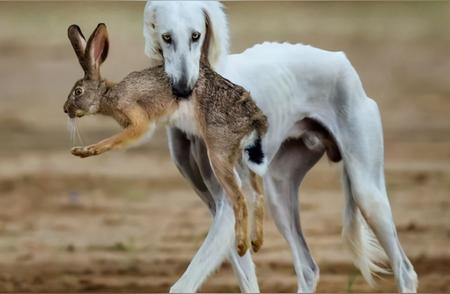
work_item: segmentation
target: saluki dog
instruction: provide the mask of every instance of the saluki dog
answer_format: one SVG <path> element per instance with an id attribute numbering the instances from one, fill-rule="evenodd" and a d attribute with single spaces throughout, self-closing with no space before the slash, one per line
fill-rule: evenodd
<path id="1" fill-rule="evenodd" d="M 417 276 L 398 239 L 385 186 L 383 139 L 380 114 L 376 103 L 366 95 L 358 75 L 343 53 L 326 51 L 302 45 L 263 43 L 236 55 L 228 55 L 228 34 L 226 17 L 219 2 L 148 2 L 144 12 L 144 34 L 146 42 L 146 52 L 154 63 L 162 62 L 172 84 L 173 92 L 180 97 L 187 97 L 194 87 L 198 74 L 201 47 L 207 41 L 209 62 L 216 71 L 231 81 L 248 89 L 259 108 L 267 115 L 270 128 L 263 145 L 270 164 L 263 180 L 269 208 L 277 226 L 291 248 L 299 292 L 314 292 L 318 281 L 319 268 L 311 255 L 301 229 L 298 208 L 298 188 L 306 174 L 326 152 L 332 161 L 342 161 L 344 190 L 346 197 L 343 225 L 343 239 L 350 249 L 355 264 L 369 283 L 373 284 L 372 274 L 386 271 L 381 265 L 386 254 L 395 277 L 399 292 L 416 292 Z M 239 280 L 242 292 L 259 292 L 253 261 L 248 251 L 242 258 L 237 255 L 234 244 L 234 222 L 233 211 L 211 169 L 202 141 L 177 129 L 168 129 L 170 153 L 177 166 L 212 212 L 214 219 L 206 239 L 182 276 L 171 288 L 171 292 L 195 292 L 227 255 Z M 245 185 L 246 169 L 240 169 L 238 173 Z"/>

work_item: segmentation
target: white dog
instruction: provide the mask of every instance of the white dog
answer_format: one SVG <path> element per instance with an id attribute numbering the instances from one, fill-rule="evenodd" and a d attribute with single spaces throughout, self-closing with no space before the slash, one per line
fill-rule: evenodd
<path id="1" fill-rule="evenodd" d="M 264 178 L 265 189 L 276 224 L 290 245 L 293 255 L 299 292 L 314 292 L 318 280 L 319 270 L 309 251 L 301 231 L 298 209 L 298 187 L 307 171 L 316 163 L 325 152 L 334 161 L 343 160 L 343 179 L 346 195 L 343 236 L 353 255 L 355 264 L 369 283 L 373 282 L 372 273 L 385 271 L 377 264 L 382 261 L 383 251 L 377 245 L 376 238 L 389 259 L 400 292 L 416 292 L 417 276 L 399 243 L 385 187 L 384 177 L 382 128 L 378 108 L 375 102 L 366 95 L 356 72 L 343 53 L 330 52 L 302 45 L 267 43 L 253 47 L 240 54 L 226 56 L 227 34 L 225 17 L 219 4 L 214 2 L 198 3 L 153 2 L 146 5 L 145 14 L 144 34 L 146 38 L 146 52 L 155 60 L 163 60 L 165 68 L 173 84 L 174 92 L 182 96 L 187 96 L 195 85 L 200 57 L 205 48 L 212 66 L 222 75 L 250 91 L 255 101 L 269 119 L 269 132 L 263 140 L 263 148 L 270 164 Z M 254 292 L 258 290 L 253 264 L 249 253 L 240 259 L 234 251 L 233 236 L 233 213 L 220 186 L 211 171 L 202 142 L 193 137 L 188 137 L 180 130 L 171 130 L 169 134 L 171 153 L 180 170 L 191 182 L 198 193 L 210 206 L 215 218 L 207 238 L 182 277 L 170 290 L 176 292 L 195 292 L 212 270 L 219 265 L 228 251 L 243 291 Z"/>
<path id="2" fill-rule="evenodd" d="M 198 77 L 199 62 L 203 46 L 208 46 L 208 60 L 214 69 L 219 70 L 228 53 L 228 27 L 225 15 L 219 2 L 211 1 L 155 1 L 146 3 L 144 14 L 144 25 L 145 51 L 153 65 L 163 62 L 166 70 L 174 86 L 174 92 L 189 95 Z M 168 133 L 170 153 L 179 170 L 190 182 L 196 192 L 207 205 L 213 216 L 213 222 L 205 240 L 183 275 L 173 286 L 170 291 L 174 293 L 187 292 L 195 292 L 212 272 L 223 262 L 224 258 L 228 256 L 243 292 L 254 293 L 259 292 L 254 264 L 249 251 L 241 258 L 237 253 L 234 246 L 234 212 L 225 195 L 222 188 L 214 176 L 206 155 L 206 148 L 201 140 L 188 136 L 181 130 L 174 128 L 169 128 Z M 182 87 L 176 84 L 183 78 L 192 81 L 191 85 Z M 194 33 L 200 33 L 199 45 L 191 46 Z M 167 42 L 168 33 L 175 42 Z M 209 35 L 206 39 L 207 25 L 210 31 Z M 187 68 L 188 64 L 194 68 Z M 179 49 L 181 45 L 185 49 Z"/>

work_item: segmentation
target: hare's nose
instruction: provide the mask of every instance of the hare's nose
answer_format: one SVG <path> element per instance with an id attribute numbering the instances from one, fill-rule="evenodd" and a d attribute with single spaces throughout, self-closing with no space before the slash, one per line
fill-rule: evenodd
<path id="1" fill-rule="evenodd" d="M 68 111 L 68 107 L 69 109 L 68 104 L 66 101 L 66 104 L 65 102 L 63 107 L 64 113 L 66 113 L 67 115 Z"/>

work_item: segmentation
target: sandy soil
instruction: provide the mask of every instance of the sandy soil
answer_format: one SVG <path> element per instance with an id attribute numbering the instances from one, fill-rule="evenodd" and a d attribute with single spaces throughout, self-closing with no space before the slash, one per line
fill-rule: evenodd
<path id="1" fill-rule="evenodd" d="M 208 210 L 179 174 L 168 156 L 164 131 L 159 131 L 152 142 L 145 146 L 122 152 L 111 152 L 100 157 L 81 160 L 70 155 L 70 147 L 62 105 L 74 80 L 80 76 L 80 71 L 65 35 L 68 24 L 79 23 L 87 33 L 100 21 L 108 23 L 111 41 L 110 57 L 104 67 L 104 75 L 117 80 L 130 70 L 145 67 L 141 26 L 143 3 L 2 3 L 0 7 L 0 204 L 0 281 L 0 291 L 134 291 L 165 292 L 183 272 L 204 238 L 211 220 Z M 263 40 L 273 40 L 308 43 L 327 49 L 345 51 L 359 72 L 369 95 L 380 104 L 385 128 L 387 185 L 400 239 L 418 273 L 421 292 L 450 292 L 450 98 L 450 55 L 450 5 L 446 3 L 279 3 L 227 3 L 234 53 Z M 353 266 L 340 240 L 342 200 L 340 184 L 340 167 L 322 160 L 307 177 L 301 191 L 300 211 L 306 238 L 321 269 L 318 291 L 327 292 L 394 292 L 395 286 L 391 276 L 382 277 L 376 289 L 369 288 Z M 297 289 L 288 246 L 267 214 L 264 247 L 254 256 L 261 290 L 265 292 L 291 292 Z M 93 142 L 119 130 L 114 123 L 105 118 L 88 118 L 79 123 L 85 142 Z M 240 290 L 230 267 L 226 262 L 200 290 L 225 292 Z"/>

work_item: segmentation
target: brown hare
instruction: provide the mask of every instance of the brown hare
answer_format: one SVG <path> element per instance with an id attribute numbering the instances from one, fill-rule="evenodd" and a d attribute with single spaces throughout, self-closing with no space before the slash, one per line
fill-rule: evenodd
<path id="1" fill-rule="evenodd" d="M 206 63 L 202 63 L 199 79 L 191 96 L 187 99 L 178 99 L 172 92 L 170 82 L 161 66 L 131 73 L 118 83 L 113 83 L 101 78 L 100 67 L 107 57 L 109 45 L 106 24 L 99 24 L 87 42 L 78 26 L 72 24 L 68 29 L 68 35 L 85 75 L 75 83 L 64 105 L 64 110 L 70 118 L 81 117 L 85 115 L 100 114 L 113 117 L 124 129 L 122 132 L 92 145 L 72 148 L 72 154 L 83 158 L 100 154 L 110 150 L 122 148 L 141 140 L 158 125 L 173 125 L 190 134 L 198 136 L 203 139 L 207 147 L 208 155 L 214 172 L 227 193 L 233 206 L 235 217 L 236 246 L 239 254 L 244 255 L 249 246 L 247 228 L 248 217 L 246 200 L 235 171 L 236 166 L 242 158 L 249 165 L 257 166 L 265 161 L 261 146 L 261 139 L 267 131 L 267 118 L 256 105 L 247 91 L 243 88 L 232 83 L 210 69 Z M 250 182 L 257 195 L 255 211 L 255 233 L 252 237 L 252 247 L 255 252 L 259 250 L 263 240 L 263 208 L 264 204 L 262 190 L 254 172 L 250 172 Z"/>

